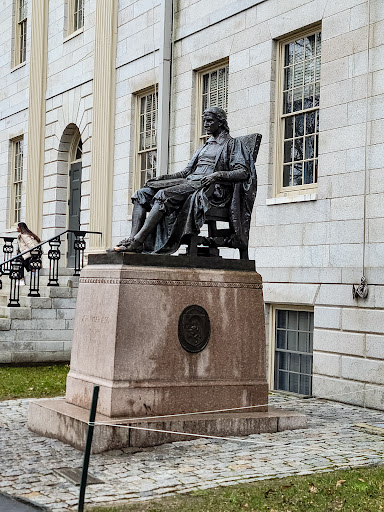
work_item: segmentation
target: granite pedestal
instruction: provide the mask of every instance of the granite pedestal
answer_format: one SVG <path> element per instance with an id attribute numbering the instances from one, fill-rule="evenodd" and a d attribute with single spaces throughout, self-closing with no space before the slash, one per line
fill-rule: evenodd
<path id="1" fill-rule="evenodd" d="M 93 448 L 94 452 L 130 446 L 148 446 L 187 438 L 178 435 L 108 426 L 105 423 L 127 425 L 208 435 L 228 436 L 306 427 L 305 417 L 299 414 L 268 410 L 268 388 L 266 380 L 265 330 L 261 276 L 254 271 L 254 262 L 200 258 L 193 260 L 186 256 L 160 256 L 110 253 L 103 255 L 90 255 L 88 265 L 81 273 L 77 303 L 70 371 L 67 380 L 66 400 L 47 400 L 30 403 L 29 428 L 42 435 L 58 438 L 78 448 L 83 448 L 93 385 L 100 385 L 97 421 L 105 424 L 96 426 Z M 201 325 L 188 324 L 192 343 L 202 335 L 207 337 L 206 347 L 196 353 L 186 350 L 180 342 L 180 316 L 189 306 L 196 306 L 210 319 Z M 211 414 L 179 415 L 205 411 L 247 407 L 259 405 L 256 409 Z M 164 415 L 177 415 L 165 418 L 153 418 Z"/>

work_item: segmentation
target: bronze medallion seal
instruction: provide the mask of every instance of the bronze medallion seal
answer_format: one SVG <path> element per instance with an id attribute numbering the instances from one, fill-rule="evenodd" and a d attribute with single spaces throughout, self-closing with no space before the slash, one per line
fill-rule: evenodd
<path id="1" fill-rule="evenodd" d="M 197 353 L 203 350 L 207 346 L 210 336 L 211 329 L 209 316 L 206 310 L 200 306 L 196 305 L 192 305 L 185 308 L 180 315 L 178 325 L 178 336 L 182 347 L 187 351 L 193 353 Z"/>

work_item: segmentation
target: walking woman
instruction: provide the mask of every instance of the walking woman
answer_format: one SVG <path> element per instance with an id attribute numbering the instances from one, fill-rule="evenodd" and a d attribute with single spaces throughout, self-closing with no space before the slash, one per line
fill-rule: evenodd
<path id="1" fill-rule="evenodd" d="M 17 227 L 18 237 L 18 251 L 21 253 L 29 249 L 32 249 L 41 242 L 40 238 L 32 232 L 24 222 L 20 222 Z M 31 253 L 27 253 L 22 256 L 23 261 L 22 276 L 20 280 L 20 285 L 25 285 L 24 276 L 24 267 L 29 273 L 30 269 Z"/>

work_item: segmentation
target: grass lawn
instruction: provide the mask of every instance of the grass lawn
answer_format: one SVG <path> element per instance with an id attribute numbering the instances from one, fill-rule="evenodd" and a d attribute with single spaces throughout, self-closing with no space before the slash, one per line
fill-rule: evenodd
<path id="1" fill-rule="evenodd" d="M 66 377 L 69 370 L 69 365 L 63 364 L 56 365 L 29 367 L 22 367 L 0 366 L 0 401 L 5 400 L 19 398 L 29 398 L 61 396 L 65 394 Z"/>
<path id="2" fill-rule="evenodd" d="M 282 479 L 266 480 L 253 483 L 222 487 L 146 502 L 141 502 L 124 506 L 86 508 L 93 512 L 243 512 L 248 511 L 267 512 L 331 512 L 335 511 L 352 512 L 378 512 L 384 509 L 384 466 L 377 467 L 352 470 L 346 470 L 315 474 L 307 476 L 296 476 Z"/>

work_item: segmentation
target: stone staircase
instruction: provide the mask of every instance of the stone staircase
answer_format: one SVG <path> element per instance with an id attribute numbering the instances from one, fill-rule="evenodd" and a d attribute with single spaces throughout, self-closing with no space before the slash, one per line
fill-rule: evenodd
<path id="1" fill-rule="evenodd" d="M 59 287 L 48 287 L 48 272 L 45 268 L 41 270 L 40 279 L 40 297 L 28 297 L 29 289 L 29 276 L 26 277 L 26 286 L 20 286 L 20 307 L 7 307 L 9 295 L 9 280 L 7 276 L 3 276 L 3 288 L 0 292 L 0 364 L 16 364 L 39 363 L 68 362 L 70 358 L 70 354 L 79 277 L 72 276 L 73 269 L 60 268 Z"/>

